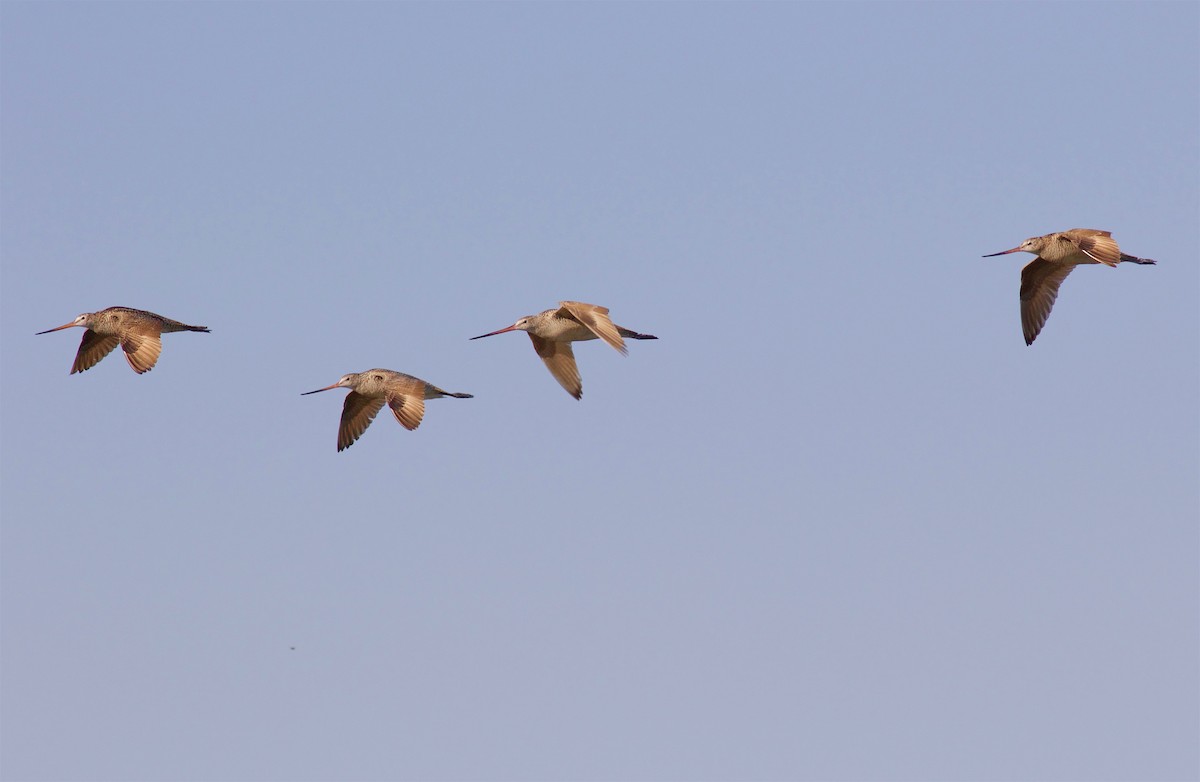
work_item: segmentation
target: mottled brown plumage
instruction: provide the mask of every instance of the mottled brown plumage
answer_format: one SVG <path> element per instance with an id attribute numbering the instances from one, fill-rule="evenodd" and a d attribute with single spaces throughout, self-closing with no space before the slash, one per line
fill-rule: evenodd
<path id="1" fill-rule="evenodd" d="M 476 339 L 516 330 L 526 331 L 529 335 L 536 352 L 543 360 L 549 371 L 565 390 L 575 398 L 580 400 L 582 393 L 581 379 L 570 342 L 601 339 L 625 356 L 627 351 L 623 338 L 643 340 L 658 339 L 652 335 L 642 334 L 613 324 L 608 315 L 609 309 L 601 306 L 571 301 L 562 301 L 559 307 L 547 310 L 535 315 L 523 317 L 511 326 L 470 339 Z"/>
<path id="2" fill-rule="evenodd" d="M 365 431 L 384 404 L 388 404 L 398 422 L 408 430 L 415 430 L 421 423 L 424 413 L 424 400 L 444 397 L 473 398 L 471 394 L 448 392 L 413 376 L 390 370 L 377 368 L 358 373 L 346 374 L 334 385 L 301 394 L 306 395 L 341 387 L 353 389 L 346 397 L 340 422 L 337 443 L 339 452 L 351 446 Z"/>
<path id="3" fill-rule="evenodd" d="M 1043 327 L 1055 302 L 1061 283 L 1078 264 L 1103 264 L 1112 268 L 1123 262 L 1155 265 L 1155 261 L 1122 253 L 1110 232 L 1094 229 L 1071 229 L 1028 239 L 1019 246 L 1008 250 L 983 256 L 991 257 L 1021 251 L 1033 253 L 1038 256 L 1022 270 L 1020 293 L 1022 326 L 1026 344 L 1031 345 Z"/>
<path id="4" fill-rule="evenodd" d="M 116 306 L 92 313 L 83 313 L 70 323 L 38 333 L 43 334 L 78 326 L 86 328 L 70 373 L 84 372 L 94 366 L 119 345 L 123 348 L 126 359 L 132 369 L 139 374 L 150 371 L 156 364 L 162 349 L 161 333 L 184 331 L 210 333 L 208 327 L 188 325 L 148 311 Z"/>

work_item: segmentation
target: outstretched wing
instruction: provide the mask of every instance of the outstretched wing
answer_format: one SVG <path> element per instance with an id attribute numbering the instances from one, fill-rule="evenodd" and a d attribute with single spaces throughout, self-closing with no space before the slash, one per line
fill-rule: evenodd
<path id="1" fill-rule="evenodd" d="M 1020 296 L 1022 325 L 1026 344 L 1030 346 L 1043 327 L 1050 313 L 1057 296 L 1060 285 L 1076 266 L 1052 263 L 1038 257 L 1022 269 Z"/>
<path id="2" fill-rule="evenodd" d="M 575 398 L 580 400 L 582 393 L 582 383 L 570 343 L 547 340 L 530 333 L 530 338 L 537 353 L 543 360 L 549 371 L 565 390 Z"/>
<path id="3" fill-rule="evenodd" d="M 121 343 L 126 359 L 133 370 L 140 374 L 151 370 L 155 365 L 161 353 L 162 346 L 160 337 L 156 334 L 127 334 L 123 336 Z"/>
<path id="4" fill-rule="evenodd" d="M 368 427 L 384 404 L 384 400 L 379 397 L 366 397 L 352 390 L 346 397 L 340 423 L 338 437 L 338 452 L 350 447 Z"/>
<path id="5" fill-rule="evenodd" d="M 601 339 L 624 355 L 627 351 L 624 341 L 620 334 L 618 329 L 609 318 L 609 309 L 602 306 L 570 301 L 562 301 L 560 305 L 560 315 L 565 312 L 569 316 L 583 325 Z"/>
<path id="6" fill-rule="evenodd" d="M 388 403 L 397 421 L 408 430 L 414 430 L 420 425 L 425 411 L 423 398 L 413 395 L 393 393 L 388 396 Z"/>
<path id="7" fill-rule="evenodd" d="M 1117 242 L 1111 238 L 1111 232 L 1092 229 L 1073 229 L 1065 233 L 1080 250 L 1094 261 L 1110 266 L 1115 266 L 1120 262 L 1121 254 Z"/>
<path id="8" fill-rule="evenodd" d="M 116 335 L 101 335 L 88 328 L 84 333 L 76 356 L 72 366 L 70 374 L 86 371 L 95 365 L 117 347 L 120 341 Z"/>

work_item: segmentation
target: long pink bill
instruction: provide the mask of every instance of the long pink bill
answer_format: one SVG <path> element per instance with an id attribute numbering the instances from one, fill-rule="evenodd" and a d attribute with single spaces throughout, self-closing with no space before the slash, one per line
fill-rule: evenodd
<path id="1" fill-rule="evenodd" d="M 38 332 L 34 335 L 39 335 L 53 332 L 79 325 L 73 321 L 72 322 L 50 329 L 40 332 Z"/>
<path id="2" fill-rule="evenodd" d="M 1001 255 L 1008 254 L 1020 251 L 1019 247 L 1011 249 L 996 253 L 984 255 L 981 257 L 993 257 Z"/>
<path id="3" fill-rule="evenodd" d="M 489 333 L 470 338 L 468 341 L 491 336 L 516 330 L 515 323 L 514 325 Z"/>
<path id="4" fill-rule="evenodd" d="M 330 390 L 340 387 L 338 383 L 333 384 L 333 385 L 312 391 L 308 392 L 304 392 L 300 395 L 308 395 Z"/>

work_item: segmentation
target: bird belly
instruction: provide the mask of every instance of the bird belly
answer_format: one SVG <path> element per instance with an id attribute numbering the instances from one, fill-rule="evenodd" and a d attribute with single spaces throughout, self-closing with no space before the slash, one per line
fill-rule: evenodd
<path id="1" fill-rule="evenodd" d="M 576 322 L 563 320 L 561 323 L 554 323 L 554 333 L 547 337 L 553 341 L 564 342 L 569 342 L 593 340 L 598 338 L 592 331 L 585 326 Z"/>

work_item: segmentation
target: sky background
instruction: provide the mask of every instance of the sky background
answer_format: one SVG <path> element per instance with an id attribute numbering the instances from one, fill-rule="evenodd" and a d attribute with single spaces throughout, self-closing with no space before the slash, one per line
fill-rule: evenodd
<path id="1" fill-rule="evenodd" d="M 1200 411 L 1200 4 L 5 3 L 0 6 L 2 569 L 2 775 L 5 780 L 482 780 L 573 779 L 1185 780 L 1200 777 Z M 1026 254 L 981 259 L 1031 236 L 1074 227 L 1110 229 L 1125 250 L 1160 264 L 1076 270 L 1034 347 L 1021 339 L 1017 285 Z M 609 306 L 614 322 L 661 338 L 632 344 L 626 359 L 598 341 L 576 345 L 585 396 L 577 403 L 556 384 L 520 333 L 467 341 L 569 298 Z M 348 452 L 334 448 L 344 392 L 299 396 L 367 367 L 393 368 L 476 398 L 430 401 L 420 430 L 406 432 L 385 412 Z M 212 334 L 168 334 L 156 370 L 137 377 L 116 353 L 83 375 L 67 375 L 82 332 L 33 333 L 114 304 L 211 327 Z"/>

